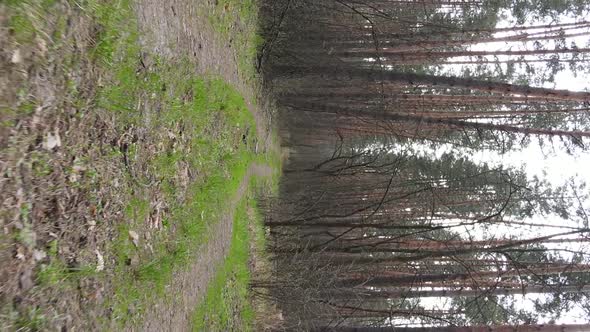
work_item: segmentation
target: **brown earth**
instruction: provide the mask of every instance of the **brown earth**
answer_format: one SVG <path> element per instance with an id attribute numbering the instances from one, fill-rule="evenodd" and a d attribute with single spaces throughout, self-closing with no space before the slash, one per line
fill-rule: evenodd
<path id="1" fill-rule="evenodd" d="M 106 256 L 111 245 L 117 239 L 117 226 L 124 217 L 123 212 L 130 197 L 125 194 L 140 177 L 151 185 L 144 188 L 150 210 L 145 230 L 136 230 L 146 238 L 165 212 L 157 180 L 150 177 L 148 166 L 140 160 L 128 161 L 126 147 L 134 141 L 141 142 L 138 155 L 156 155 L 165 153 L 173 144 L 168 132 L 150 132 L 143 128 L 121 126 L 110 113 L 95 109 L 96 93 L 109 73 L 101 70 L 86 51 L 92 48 L 99 30 L 81 9 L 66 1 L 57 1 L 55 15 L 34 21 L 36 31 L 31 40 L 21 41 L 8 28 L 7 7 L 0 3 L 0 119 L 0 253 L 0 324 L 18 313 L 20 322 L 14 326 L 3 325 L 10 330 L 34 330 L 39 313 L 51 319 L 48 328 L 52 330 L 81 330 L 98 328 L 111 320 L 110 311 L 103 305 L 112 294 L 111 280 L 91 276 L 75 281 L 57 280 L 57 286 L 46 289 L 38 289 L 35 273 L 40 265 L 52 262 L 55 256 L 69 271 L 104 261 L 108 277 L 114 258 Z M 141 44 L 146 53 L 146 71 L 150 72 L 149 53 L 174 61 L 187 56 L 195 66 L 195 75 L 216 75 L 233 85 L 246 99 L 257 125 L 257 138 L 262 152 L 275 148 L 270 139 L 271 113 L 266 106 L 257 108 L 255 101 L 260 92 L 239 70 L 236 50 L 232 44 L 232 36 L 219 36 L 209 24 L 207 16 L 215 7 L 214 2 L 183 0 L 137 0 L 135 8 L 141 32 Z M 228 204 L 228 211 L 214 227 L 211 238 L 186 270 L 177 271 L 169 287 L 182 296 L 152 305 L 145 311 L 143 326 L 128 329 L 159 331 L 188 329 L 188 316 L 202 297 L 207 284 L 229 248 L 234 206 L 244 193 L 250 175 L 269 175 L 270 170 L 260 165 L 252 165 L 236 194 Z M 146 98 L 137 109 L 148 120 L 159 104 Z M 180 188 L 195 175 L 185 175 L 176 180 Z M 232 33 L 248 28 L 236 19 Z M 52 39 L 59 32 L 61 39 L 60 45 L 52 45 Z M 235 15 L 230 7 L 225 15 Z M 31 11 L 31 17 L 36 19 L 37 11 Z M 8 114 L 4 109 L 19 109 Z"/>
<path id="2" fill-rule="evenodd" d="M 221 38 L 208 21 L 207 15 L 213 12 L 216 0 L 175 0 L 167 1 L 164 6 L 160 0 L 138 0 L 136 7 L 137 15 L 142 32 L 142 45 L 153 52 L 169 59 L 176 59 L 182 57 L 189 57 L 197 66 L 200 74 L 204 75 L 211 74 L 221 77 L 236 88 L 244 97 L 251 112 L 254 116 L 257 126 L 257 135 L 264 143 L 264 147 L 270 147 L 270 137 L 271 117 L 269 113 L 268 100 L 258 98 L 259 102 L 263 103 L 263 107 L 256 109 L 254 101 L 260 96 L 257 87 L 239 72 L 237 48 L 244 45 L 234 45 L 234 37 Z M 237 34 L 252 27 L 245 26 L 243 22 L 236 20 L 232 27 L 232 33 Z M 229 8 L 224 14 L 233 17 L 239 16 Z"/>
<path id="3" fill-rule="evenodd" d="M 231 243 L 234 213 L 236 206 L 248 190 L 249 181 L 251 176 L 268 177 L 272 175 L 273 170 L 266 165 L 252 164 L 231 201 L 227 202 L 228 212 L 222 215 L 221 220 L 213 226 L 211 239 L 202 247 L 190 266 L 184 270 L 176 272 L 169 288 L 174 295 L 169 297 L 167 301 L 163 301 L 149 308 L 143 316 L 141 327 L 128 327 L 127 330 L 134 331 L 190 331 L 191 315 L 206 293 L 209 281 L 213 279 L 219 266 L 227 255 Z"/>
<path id="4" fill-rule="evenodd" d="M 247 82 L 239 71 L 236 49 L 232 46 L 232 37 L 228 40 L 218 35 L 207 21 L 206 14 L 212 11 L 212 2 L 183 0 L 171 0 L 164 6 L 160 0 L 139 0 L 136 7 L 143 38 L 141 43 L 152 52 L 169 59 L 188 57 L 197 65 L 199 74 L 220 76 L 235 87 L 245 98 L 249 109 L 255 119 L 258 139 L 262 144 L 262 152 L 273 148 L 270 133 L 271 114 L 267 111 L 263 112 L 255 107 L 254 100 L 257 92 L 251 82 Z M 213 227 L 211 238 L 200 251 L 190 267 L 175 274 L 170 288 L 175 294 L 164 303 L 160 303 L 148 309 L 143 318 L 142 328 L 130 327 L 127 330 L 160 331 L 190 331 L 190 315 L 204 297 L 209 282 L 214 277 L 218 266 L 224 259 L 228 251 L 232 236 L 232 226 L 235 207 L 247 191 L 250 176 L 272 176 L 272 169 L 264 165 L 255 164 L 250 166 L 247 174 L 242 180 L 237 192 L 231 201 L 227 202 L 228 212 L 221 217 L 221 221 Z M 235 22 L 235 31 L 246 29 L 240 22 Z M 230 12 L 225 15 L 238 15 Z"/>

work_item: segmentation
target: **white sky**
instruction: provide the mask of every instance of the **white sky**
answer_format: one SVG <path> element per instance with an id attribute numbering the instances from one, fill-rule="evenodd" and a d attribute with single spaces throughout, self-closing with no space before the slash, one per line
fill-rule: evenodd
<path id="1" fill-rule="evenodd" d="M 535 176 L 547 180 L 554 185 L 562 185 L 572 177 L 590 184 L 590 153 L 586 152 L 575 155 L 570 155 L 560 149 L 558 142 L 552 150 L 547 147 L 543 150 L 538 144 L 532 141 L 529 146 L 521 151 L 511 152 L 501 155 L 496 152 L 482 150 L 474 151 L 458 151 L 451 146 L 441 146 L 437 151 L 433 151 L 426 147 L 416 147 L 417 152 L 421 150 L 426 154 L 441 156 L 445 152 L 453 152 L 470 156 L 470 160 L 491 165 L 496 165 L 500 164 L 517 168 L 523 167 L 529 177 Z M 545 87 L 578 91 L 590 89 L 590 80 L 587 74 L 579 73 L 575 78 L 573 73 L 568 69 L 557 74 L 555 78 L 555 84 L 548 83 Z M 581 307 L 576 306 L 555 323 L 584 323 L 588 319 Z M 520 48 L 515 48 L 515 43 L 493 43 L 475 45 L 471 50 L 486 50 L 529 49 L 531 45 L 525 45 L 521 44 Z M 427 309 L 443 309 L 449 307 L 450 303 L 449 298 L 420 298 L 420 304 Z M 555 229 L 539 227 L 533 230 L 529 227 L 523 227 L 520 231 L 522 238 L 529 238 L 545 234 L 553 234 L 560 231 Z M 520 308 L 533 309 L 533 299 L 543 298 L 543 294 L 530 294 L 525 296 L 519 295 L 514 297 Z M 577 17 L 564 17 L 561 23 L 566 23 L 587 20 L 590 16 L 587 12 Z M 499 238 L 509 233 L 513 234 L 517 229 L 499 226 L 494 230 Z M 588 36 L 572 38 L 579 47 L 583 47 L 588 44 L 589 40 Z M 561 220 L 544 220 L 540 218 L 533 218 L 528 222 L 561 223 L 568 224 L 568 221 Z M 510 14 L 506 14 L 507 19 L 499 24 L 498 27 L 507 27 L 514 26 Z M 484 230 L 470 229 L 471 234 L 480 234 L 476 237 L 484 238 Z M 571 249 L 578 250 L 582 249 L 581 243 L 568 245 Z M 455 71 L 452 65 L 446 66 L 445 71 Z M 454 58 L 453 61 L 462 61 L 469 60 L 468 58 Z M 549 42 L 545 47 L 550 50 L 555 45 Z M 549 317 L 541 318 L 541 322 L 547 322 Z M 576 227 L 576 222 L 572 220 L 572 225 Z M 587 249 L 585 243 L 583 248 Z"/>

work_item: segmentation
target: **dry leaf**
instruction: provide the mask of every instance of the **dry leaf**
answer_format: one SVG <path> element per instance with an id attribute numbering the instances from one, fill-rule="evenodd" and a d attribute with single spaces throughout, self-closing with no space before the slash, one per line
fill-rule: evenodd
<path id="1" fill-rule="evenodd" d="M 97 248 L 95 251 L 97 257 L 97 261 L 96 272 L 98 272 L 103 271 L 105 266 L 104 263 L 104 259 L 102 255 L 101 254 Z"/>
<path id="2" fill-rule="evenodd" d="M 138 236 L 137 232 L 130 230 L 129 232 L 129 236 L 133 244 L 137 247 L 138 247 L 139 239 L 139 234 Z"/>
<path id="3" fill-rule="evenodd" d="M 22 56 L 20 50 L 21 49 L 16 49 L 13 53 L 11 58 L 11 62 L 14 64 L 18 64 L 22 62 Z"/>
<path id="4" fill-rule="evenodd" d="M 79 174 L 74 172 L 75 173 L 71 173 L 69 177 L 69 181 L 73 183 L 79 182 L 78 181 L 80 178 Z"/>
<path id="5" fill-rule="evenodd" d="M 36 39 L 37 45 L 40 51 L 40 53 L 43 57 L 46 54 L 47 50 L 47 44 L 45 40 L 43 38 L 37 37 Z"/>
<path id="6" fill-rule="evenodd" d="M 61 139 L 59 134 L 56 129 L 55 134 L 48 132 L 45 139 L 44 146 L 47 150 L 51 150 L 57 147 L 61 147 Z"/>
<path id="7" fill-rule="evenodd" d="M 26 251 L 24 247 L 19 245 L 17 248 L 16 253 L 16 257 L 18 260 L 25 261 L 26 257 Z"/>
<path id="8" fill-rule="evenodd" d="M 35 127 L 41 123 L 41 114 L 43 110 L 43 106 L 38 106 L 36 109 L 32 118 L 32 123 L 30 124 L 34 127 Z"/>
<path id="9" fill-rule="evenodd" d="M 47 256 L 47 255 L 44 251 L 36 249 L 33 252 L 33 257 L 34 261 L 38 262 L 46 258 Z"/>

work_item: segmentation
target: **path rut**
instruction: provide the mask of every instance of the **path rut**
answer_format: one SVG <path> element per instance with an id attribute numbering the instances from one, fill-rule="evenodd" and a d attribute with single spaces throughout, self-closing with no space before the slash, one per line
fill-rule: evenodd
<path id="1" fill-rule="evenodd" d="M 271 147 L 270 130 L 270 119 L 268 114 L 264 114 L 253 105 L 256 93 L 250 83 L 243 82 L 238 71 L 236 52 L 231 44 L 218 37 L 207 20 L 207 15 L 212 9 L 213 3 L 201 0 L 172 0 L 164 3 L 160 0 L 137 0 L 135 8 L 141 33 L 141 42 L 144 49 L 165 59 L 173 60 L 187 57 L 197 65 L 198 75 L 210 75 L 219 76 L 236 88 L 244 97 L 256 123 L 258 141 L 262 143 L 262 151 L 268 151 Z M 246 193 L 251 176 L 271 176 L 273 171 L 269 166 L 252 163 L 233 197 L 226 205 L 228 211 L 211 227 L 209 239 L 200 249 L 190 266 L 175 272 L 171 283 L 168 288 L 172 294 L 178 294 L 165 301 L 161 300 L 146 310 L 139 325 L 126 327 L 126 331 L 185 331 L 190 330 L 191 315 L 206 294 L 208 284 L 214 277 L 219 267 L 227 255 L 231 243 L 234 214 L 238 203 Z"/>
<path id="2" fill-rule="evenodd" d="M 219 76 L 236 88 L 245 99 L 249 109 L 253 115 L 256 122 L 257 136 L 260 142 L 263 142 L 264 149 L 271 148 L 269 116 L 255 107 L 256 92 L 251 83 L 244 82 L 240 74 L 237 62 L 237 50 L 231 42 L 232 38 L 221 38 L 214 30 L 209 22 L 208 15 L 213 12 L 215 0 L 171 0 L 164 3 L 160 0 L 137 0 L 135 8 L 141 33 L 140 39 L 144 48 L 167 59 L 174 59 L 187 58 L 197 65 L 198 74 Z M 238 33 L 246 28 L 237 21 L 232 29 Z"/>
<path id="3" fill-rule="evenodd" d="M 242 180 L 237 191 L 231 201 L 227 202 L 227 212 L 222 215 L 221 219 L 212 226 L 210 239 L 202 246 L 193 262 L 187 269 L 178 271 L 174 274 L 172 283 L 168 286 L 171 291 L 179 294 L 167 303 L 159 303 L 151 307 L 146 311 L 144 319 L 140 328 L 129 328 L 130 331 L 190 331 L 191 314 L 206 294 L 208 284 L 214 277 L 218 268 L 225 258 L 229 250 L 231 241 L 234 216 L 237 205 L 247 192 L 250 177 L 255 176 L 267 177 L 272 175 L 272 169 L 266 165 L 258 164 L 251 164 L 247 173 Z"/>

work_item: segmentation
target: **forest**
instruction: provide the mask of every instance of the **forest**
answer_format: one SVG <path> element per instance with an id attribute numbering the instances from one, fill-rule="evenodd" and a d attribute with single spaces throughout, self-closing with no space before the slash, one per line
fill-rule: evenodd
<path id="1" fill-rule="evenodd" d="M 280 128 L 283 149 L 288 153 L 278 196 L 264 200 L 273 268 L 273 277 L 252 281 L 252 292 L 275 301 L 284 313 L 286 330 L 329 331 L 497 331 L 590 331 L 590 240 L 587 154 L 590 141 L 590 96 L 588 81 L 590 52 L 590 1 L 580 0 L 276 0 L 262 3 L 264 41 L 258 63 L 281 111 Z"/>

